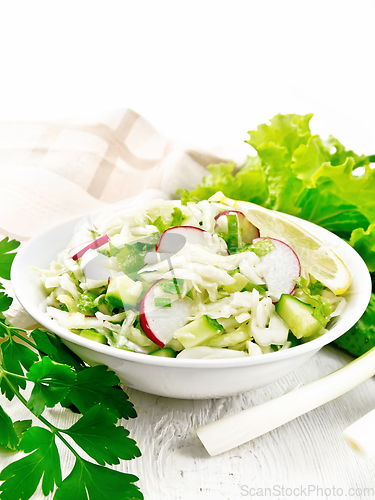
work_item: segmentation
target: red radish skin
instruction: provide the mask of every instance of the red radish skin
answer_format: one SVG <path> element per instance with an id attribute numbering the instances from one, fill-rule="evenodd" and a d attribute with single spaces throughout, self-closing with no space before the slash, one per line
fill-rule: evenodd
<path id="1" fill-rule="evenodd" d="M 219 213 L 215 218 L 216 222 L 220 217 L 232 214 L 236 214 L 238 218 L 239 223 L 239 227 L 243 230 L 242 239 L 244 243 L 252 243 L 254 239 L 259 238 L 260 234 L 259 229 L 250 222 L 242 212 L 234 210 L 230 210 Z"/>
<path id="2" fill-rule="evenodd" d="M 226 211 L 221 212 L 213 218 L 215 219 L 213 220 L 217 220 L 222 216 L 223 216 L 231 214 L 237 214 L 239 216 L 244 216 L 244 214 L 242 212 L 234 210 L 228 210 Z"/>
<path id="3" fill-rule="evenodd" d="M 264 277 L 267 286 L 270 292 L 274 292 L 275 296 L 278 300 L 282 293 L 291 294 L 294 292 L 296 285 L 295 281 L 299 278 L 301 270 L 300 260 L 294 250 L 289 245 L 282 241 L 274 238 L 269 238 L 261 237 L 253 240 L 253 245 L 264 239 L 270 240 L 276 248 L 261 258 L 261 261 L 271 266 Z"/>
<path id="4" fill-rule="evenodd" d="M 155 307 L 154 303 L 156 286 L 158 288 L 158 283 L 164 280 L 159 280 L 148 290 L 141 303 L 140 308 L 140 326 L 147 337 L 159 347 L 162 348 L 171 340 L 175 331 L 179 328 L 185 325 L 189 312 L 190 304 L 191 300 L 184 298 L 173 301 L 170 308 L 162 307 Z M 163 314 L 159 315 L 160 311 Z"/>
<path id="5" fill-rule="evenodd" d="M 163 348 L 165 347 L 165 344 L 156 337 L 155 336 L 148 323 L 145 311 L 145 307 L 144 300 L 142 300 L 140 308 L 140 325 L 143 331 L 150 340 L 155 343 L 158 347 Z"/>
<path id="6" fill-rule="evenodd" d="M 69 255 L 71 255 L 73 260 L 77 260 L 81 258 L 89 249 L 96 249 L 102 246 L 110 241 L 109 235 L 105 235 L 101 236 L 95 240 L 85 245 L 83 248 L 77 247 L 69 251 Z"/>
<path id="7" fill-rule="evenodd" d="M 84 248 L 92 242 L 88 241 L 86 242 L 75 247 L 74 247 L 68 251 L 68 254 L 71 258 Z"/>

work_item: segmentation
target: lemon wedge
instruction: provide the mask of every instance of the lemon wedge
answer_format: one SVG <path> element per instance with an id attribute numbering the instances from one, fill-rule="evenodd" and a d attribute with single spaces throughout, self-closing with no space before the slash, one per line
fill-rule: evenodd
<path id="1" fill-rule="evenodd" d="M 278 212 L 267 209 L 250 202 L 238 201 L 226 197 L 221 193 L 217 193 L 209 200 L 218 201 L 239 210 L 260 230 L 261 236 L 267 236 L 279 239 L 289 244 L 296 252 L 300 260 L 302 267 L 302 272 L 305 276 L 309 273 L 324 284 L 328 288 L 337 295 L 343 294 L 349 288 L 351 281 L 351 277 L 347 268 L 343 262 L 327 245 L 300 226 Z"/>

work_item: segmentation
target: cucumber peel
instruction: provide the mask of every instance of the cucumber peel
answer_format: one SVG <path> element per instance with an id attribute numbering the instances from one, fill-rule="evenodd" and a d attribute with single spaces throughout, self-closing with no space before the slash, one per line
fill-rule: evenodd
<path id="1" fill-rule="evenodd" d="M 282 294 L 276 306 L 276 312 L 286 324 L 297 339 L 301 339 L 303 337 L 315 338 L 321 334 L 324 330 L 320 322 L 313 316 L 314 308 L 309 304 L 307 304 L 288 294 Z"/>
<path id="2" fill-rule="evenodd" d="M 169 347 L 164 347 L 166 348 L 159 349 L 149 354 L 149 355 L 163 357 L 168 357 L 175 358 L 177 354 L 173 349 Z"/>
<path id="3" fill-rule="evenodd" d="M 213 338 L 224 332 L 225 330 L 222 325 L 215 320 L 205 315 L 176 330 L 173 337 L 179 341 L 185 349 L 201 345 L 208 340 Z"/>

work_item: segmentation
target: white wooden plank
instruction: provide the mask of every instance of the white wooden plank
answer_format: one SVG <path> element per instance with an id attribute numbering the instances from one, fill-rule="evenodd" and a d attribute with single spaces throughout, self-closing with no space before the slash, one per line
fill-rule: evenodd
<path id="1" fill-rule="evenodd" d="M 351 488 L 360 488 L 351 498 L 375 498 L 374 460 L 364 461 L 356 456 L 347 446 L 342 437 L 342 431 L 351 423 L 375 407 L 375 380 L 371 379 L 349 393 L 271 432 L 222 455 L 210 457 L 201 444 L 194 432 L 195 428 L 225 415 L 274 398 L 297 386 L 317 379 L 339 368 L 352 359 L 333 347 L 326 347 L 302 367 L 275 383 L 242 395 L 214 400 L 179 400 L 150 395 L 129 389 L 128 393 L 138 412 L 138 419 L 123 422 L 142 450 L 142 457 L 129 462 L 124 462 L 115 468 L 137 475 L 140 479 L 139 485 L 146 499 L 157 500 L 189 500 L 196 498 L 211 500 L 251 498 L 250 493 L 262 493 L 262 498 L 297 498 L 309 492 L 308 499 L 332 498 L 335 491 L 349 496 Z M 56 410 L 48 411 L 50 418 L 56 418 L 57 426 L 68 427 L 78 418 L 68 411 Z M 15 418 L 29 418 L 28 411 L 14 402 L 9 403 L 1 396 L 1 405 Z M 61 449 L 65 475 L 72 468 L 73 460 L 69 452 Z M 0 465 L 1 469 L 14 459 L 14 454 L 0 452 Z M 43 496 L 39 493 L 33 497 L 39 499 Z M 370 490 L 366 492 L 365 488 L 373 489 L 373 496 Z M 296 488 L 294 494 L 290 488 Z"/>

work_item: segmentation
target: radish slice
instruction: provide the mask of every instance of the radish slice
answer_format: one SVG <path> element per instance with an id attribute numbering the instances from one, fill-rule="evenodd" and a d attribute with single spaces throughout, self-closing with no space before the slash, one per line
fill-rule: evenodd
<path id="1" fill-rule="evenodd" d="M 142 329 L 148 338 L 162 349 L 172 338 L 175 331 L 185 325 L 189 314 L 189 310 L 192 302 L 191 299 L 187 298 L 172 300 L 170 307 L 155 307 L 155 298 L 166 297 L 156 282 L 147 292 L 140 306 L 140 324 Z M 174 296 L 168 294 L 170 299 Z"/>
<path id="2" fill-rule="evenodd" d="M 96 249 L 100 247 L 109 242 L 109 238 L 107 234 L 106 234 L 89 243 L 86 243 L 75 248 L 70 250 L 69 253 L 73 260 L 77 260 L 83 256 L 86 252 L 87 250 L 92 249 Z"/>
<path id="3" fill-rule="evenodd" d="M 89 241 L 74 247 L 68 251 L 68 255 L 72 258 L 79 252 L 88 246 L 91 242 L 92 241 Z M 76 260 L 75 258 L 74 260 Z"/>
<path id="4" fill-rule="evenodd" d="M 288 294 L 292 294 L 296 286 L 295 280 L 297 280 L 300 275 L 301 269 L 300 262 L 294 250 L 287 244 L 277 239 L 271 238 L 255 238 L 253 241 L 253 245 L 264 239 L 270 240 L 276 248 L 265 255 L 261 257 L 261 262 L 265 264 L 267 268 L 264 278 L 269 291 L 277 301 L 283 293 Z"/>
<path id="5" fill-rule="evenodd" d="M 207 250 L 224 255 L 228 255 L 227 247 L 224 241 L 216 235 L 197 227 L 189 226 L 176 226 L 165 231 L 161 236 L 156 246 L 156 251 L 160 253 L 164 253 L 173 255 L 183 248 L 186 243 L 204 246 Z"/>
<path id="6" fill-rule="evenodd" d="M 252 243 L 252 241 L 260 236 L 259 229 L 250 222 L 243 213 L 235 210 L 230 210 L 219 213 L 215 218 L 216 222 L 216 227 L 219 231 L 226 232 L 228 231 L 228 225 L 226 215 L 232 214 L 236 214 L 237 216 L 240 229 L 242 229 L 242 235 L 241 235 L 243 243 Z"/>

